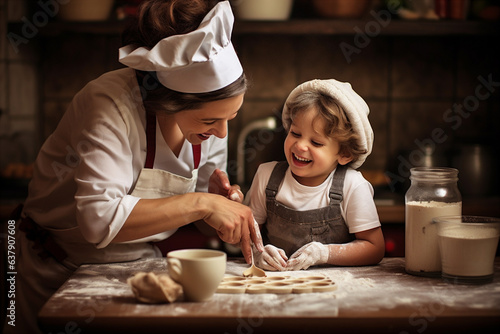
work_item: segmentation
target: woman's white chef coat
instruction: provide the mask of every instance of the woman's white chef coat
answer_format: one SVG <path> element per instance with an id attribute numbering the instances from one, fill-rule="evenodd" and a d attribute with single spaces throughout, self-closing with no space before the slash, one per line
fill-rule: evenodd
<path id="1" fill-rule="evenodd" d="M 81 263 L 102 263 L 132 261 L 142 258 L 162 256 L 158 248 L 148 242 L 130 243 L 111 243 L 140 198 L 131 194 L 145 165 L 147 149 L 146 116 L 134 69 L 126 68 L 107 73 L 86 85 L 74 98 L 55 131 L 43 145 L 35 163 L 34 177 L 29 186 L 29 195 L 25 203 L 23 213 L 48 232 L 67 257 L 59 261 L 51 257 L 39 256 L 40 249 L 18 229 L 16 243 L 17 254 L 16 299 L 16 312 L 23 316 L 23 322 L 5 328 L 7 333 L 14 332 L 39 333 L 35 316 L 46 301 Z M 163 139 L 161 132 L 157 126 L 156 133 L 154 169 L 161 169 L 188 178 L 192 178 L 194 166 L 192 145 L 186 141 L 178 157 L 173 154 Z M 227 140 L 213 136 L 201 144 L 201 155 L 195 191 L 207 191 L 209 178 L 215 168 L 226 169 Z"/>
<path id="2" fill-rule="evenodd" d="M 140 198 L 130 195 L 144 166 L 146 155 L 146 116 L 134 69 L 126 68 L 107 73 L 86 85 L 74 98 L 55 131 L 47 140 L 41 149 L 35 165 L 35 175 L 29 187 L 29 196 L 23 212 L 43 228 L 56 229 L 79 228 L 84 238 L 98 248 L 106 247 L 114 238 Z M 153 168 L 161 169 L 189 178 L 194 167 L 192 147 L 186 140 L 178 157 L 174 155 L 163 139 L 161 132 L 157 127 L 156 136 L 156 156 Z M 196 191 L 207 191 L 209 178 L 215 168 L 225 170 L 227 158 L 227 137 L 223 139 L 213 136 L 208 140 L 203 142 L 201 148 L 201 158 Z"/>

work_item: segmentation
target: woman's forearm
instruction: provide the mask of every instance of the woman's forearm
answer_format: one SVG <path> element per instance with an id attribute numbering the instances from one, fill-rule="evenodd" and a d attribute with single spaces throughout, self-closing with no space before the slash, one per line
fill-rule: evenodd
<path id="1" fill-rule="evenodd" d="M 203 220 L 214 229 L 223 241 L 232 244 L 241 243 L 241 249 L 248 264 L 251 260 L 251 239 L 259 250 L 263 250 L 262 240 L 260 234 L 256 232 L 252 211 L 249 207 L 220 195 L 194 192 L 162 199 L 141 199 L 134 208 L 119 232 L 112 242 L 124 242 L 138 239 L 174 229 L 199 220 Z"/>
<path id="2" fill-rule="evenodd" d="M 203 219 L 206 211 L 202 203 L 203 196 L 211 196 L 207 194 L 197 193 L 188 193 L 188 194 L 173 196 L 168 198 L 154 199 L 143 199 L 139 200 L 119 232 L 112 242 L 124 242 L 138 239 L 181 227 L 192 222 Z"/>

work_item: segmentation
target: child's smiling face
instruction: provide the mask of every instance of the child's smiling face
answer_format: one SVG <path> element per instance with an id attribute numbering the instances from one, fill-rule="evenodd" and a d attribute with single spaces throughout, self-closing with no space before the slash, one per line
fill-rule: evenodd
<path id="1" fill-rule="evenodd" d="M 284 147 L 284 152 L 294 178 L 300 183 L 307 186 L 316 186 L 321 184 L 336 167 L 338 163 L 344 164 L 349 163 L 351 159 L 339 155 L 340 146 L 337 140 L 325 134 L 324 130 L 326 120 L 318 114 L 315 108 L 310 108 L 297 114 L 291 124 L 289 132 L 285 140 Z"/>

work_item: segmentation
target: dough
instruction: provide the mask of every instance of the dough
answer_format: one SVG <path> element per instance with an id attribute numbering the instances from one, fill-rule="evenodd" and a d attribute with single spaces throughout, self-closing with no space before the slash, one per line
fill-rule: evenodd
<path id="1" fill-rule="evenodd" d="M 160 274 L 158 275 L 152 272 L 139 272 L 126 281 L 130 285 L 135 296 L 139 301 L 147 303 L 159 303 L 172 302 L 176 301 L 183 292 L 182 286 L 171 279 L 168 274 Z"/>
<path id="2" fill-rule="evenodd" d="M 217 289 L 216 293 L 239 294 L 261 294 L 265 293 L 280 294 L 288 294 L 292 293 L 297 294 L 305 293 L 328 292 L 336 291 L 337 287 L 335 283 L 327 277 L 322 275 L 318 275 L 301 277 L 295 277 L 274 275 L 269 277 L 250 278 L 238 276 L 225 276 Z"/>

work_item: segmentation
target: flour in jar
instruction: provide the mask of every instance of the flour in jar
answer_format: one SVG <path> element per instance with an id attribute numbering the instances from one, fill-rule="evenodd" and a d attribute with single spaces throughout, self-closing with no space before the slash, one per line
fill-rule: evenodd
<path id="1" fill-rule="evenodd" d="M 440 273 L 441 269 L 441 263 L 437 233 L 437 227 L 432 221 L 434 217 L 453 215 L 461 215 L 462 207 L 462 202 L 449 203 L 433 201 L 419 202 L 416 201 L 406 202 L 405 218 L 406 222 L 405 243 L 405 266 L 408 273 L 424 275 L 436 275 Z"/>

